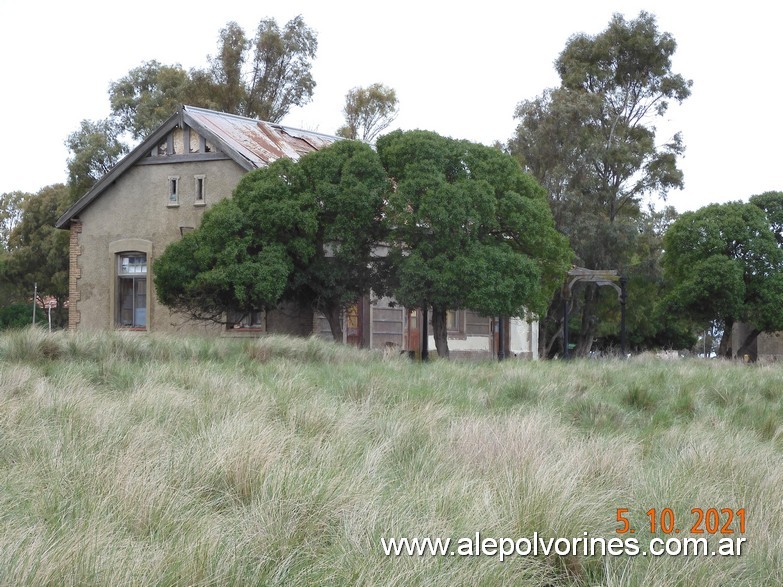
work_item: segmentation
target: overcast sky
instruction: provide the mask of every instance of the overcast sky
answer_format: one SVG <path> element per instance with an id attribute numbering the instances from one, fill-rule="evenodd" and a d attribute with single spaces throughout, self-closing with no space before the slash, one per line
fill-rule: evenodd
<path id="1" fill-rule="evenodd" d="M 780 142 L 783 132 L 780 32 L 783 4 L 750 0 L 732 6 L 667 0 L 643 2 L 614 0 L 521 2 L 488 0 L 467 4 L 399 0 L 395 2 L 291 0 L 266 3 L 229 0 L 205 3 L 137 0 L 120 4 L 105 1 L 31 2 L 0 0 L 0 52 L 3 80 L 0 96 L 0 193 L 16 190 L 33 192 L 48 184 L 66 181 L 66 137 L 85 119 L 102 119 L 109 114 L 107 86 L 135 67 L 151 59 L 188 68 L 205 66 L 207 54 L 215 54 L 219 29 L 233 19 L 252 37 L 261 18 L 274 17 L 281 26 L 299 13 L 318 34 L 319 49 L 312 71 L 317 84 L 311 104 L 291 111 L 283 123 L 333 134 L 341 124 L 345 94 L 350 88 L 380 82 L 396 89 L 401 113 L 392 128 L 420 128 L 488 144 L 510 138 L 516 125 L 512 115 L 517 103 L 559 83 L 552 64 L 574 32 L 601 33 L 615 11 L 632 20 L 642 9 L 657 15 L 659 30 L 672 33 L 678 44 L 672 69 L 693 81 L 692 96 L 681 106 L 673 106 L 658 126 L 660 142 L 679 129 L 687 149 L 681 166 L 685 174 L 685 190 L 672 193 L 668 201 L 682 211 L 710 203 L 742 199 L 767 190 L 783 190 Z"/>

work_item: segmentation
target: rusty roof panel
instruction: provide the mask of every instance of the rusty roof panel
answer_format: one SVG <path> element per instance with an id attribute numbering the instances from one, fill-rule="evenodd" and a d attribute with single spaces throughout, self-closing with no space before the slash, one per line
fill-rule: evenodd
<path id="1" fill-rule="evenodd" d="M 230 148 L 246 159 L 255 167 L 262 167 L 282 157 L 297 160 L 302 155 L 325 147 L 339 139 L 333 136 L 269 123 L 253 119 L 188 106 L 184 109 L 198 125 L 211 132 Z"/>

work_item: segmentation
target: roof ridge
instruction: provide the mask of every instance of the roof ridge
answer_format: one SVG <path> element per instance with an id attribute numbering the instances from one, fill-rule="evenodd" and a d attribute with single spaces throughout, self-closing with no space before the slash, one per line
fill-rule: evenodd
<path id="1" fill-rule="evenodd" d="M 343 137 L 319 131 L 303 129 L 278 122 L 272 122 L 264 120 L 260 118 L 254 118 L 243 115 L 183 104 L 183 109 L 188 112 L 198 112 L 234 118 L 250 122 L 258 123 L 260 122 L 282 130 L 311 134 L 331 139 L 345 139 Z"/>

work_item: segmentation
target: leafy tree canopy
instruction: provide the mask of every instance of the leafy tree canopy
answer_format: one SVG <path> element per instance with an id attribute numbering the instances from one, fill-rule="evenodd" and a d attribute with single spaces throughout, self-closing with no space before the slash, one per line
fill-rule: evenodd
<path id="1" fill-rule="evenodd" d="M 109 135 L 116 135 L 120 132 L 127 132 L 135 140 L 141 140 L 173 114 L 181 104 L 188 102 L 192 89 L 190 76 L 180 65 L 166 66 L 154 59 L 128 71 L 127 75 L 111 84 L 109 94 L 112 117 L 112 127 L 104 129 Z"/>
<path id="2" fill-rule="evenodd" d="M 19 303 L 15 303 L 6 306 L 0 307 L 0 330 L 23 328 L 32 324 L 32 309 L 31 305 Z"/>
<path id="3" fill-rule="evenodd" d="M 244 176 L 231 198 L 221 201 L 205 214 L 200 227 L 168 247 L 155 263 L 155 280 L 158 298 L 166 305 L 186 311 L 195 317 L 219 320 L 224 312 L 272 309 L 282 300 L 306 301 L 328 317 L 334 338 L 341 341 L 340 311 L 369 290 L 375 273 L 373 250 L 382 237 L 380 218 L 388 181 L 377 155 L 369 146 L 355 141 L 341 141 L 320 151 L 306 155 L 296 162 L 284 158 Z"/>
<path id="4" fill-rule="evenodd" d="M 346 124 L 337 130 L 337 136 L 371 142 L 394 121 L 398 113 L 398 101 L 394 90 L 376 82 L 367 88 L 358 87 L 351 89 L 346 96 L 346 103 L 344 110 Z"/>
<path id="5" fill-rule="evenodd" d="M 66 144 L 71 154 L 67 163 L 69 175 L 68 183 L 71 202 L 75 201 L 84 194 L 128 152 L 128 147 L 119 139 L 119 128 L 113 119 L 99 121 L 82 120 L 80 129 L 67 136 Z"/>
<path id="6" fill-rule="evenodd" d="M 36 282 L 40 299 L 53 295 L 58 301 L 58 306 L 53 315 L 55 325 L 63 326 L 68 316 L 62 305 L 68 294 L 68 232 L 54 228 L 54 223 L 65 211 L 71 202 L 68 188 L 62 184 L 56 184 L 41 189 L 38 193 L 28 198 L 24 206 L 22 219 L 11 232 L 8 243 L 9 255 L 5 264 L 4 277 L 24 298 L 32 295 Z"/>
<path id="7" fill-rule="evenodd" d="M 763 210 L 770 224 L 770 227 L 774 234 L 779 246 L 783 246 L 783 192 L 779 191 L 769 191 L 761 194 L 752 196 L 749 200 L 751 204 L 756 206 Z"/>
<path id="8" fill-rule="evenodd" d="M 316 85 L 311 73 L 311 61 L 315 58 L 317 47 L 317 34 L 306 25 L 302 17 L 298 15 L 281 28 L 274 19 L 267 18 L 260 22 L 254 38 L 250 40 L 237 22 L 230 22 L 219 32 L 217 55 L 208 57 L 209 67 L 188 72 L 179 65 L 167 66 L 153 60 L 131 70 L 126 76 L 111 84 L 109 92 L 112 111 L 121 131 L 129 132 L 134 139 L 140 139 L 159 126 L 182 102 L 278 123 L 293 106 L 302 106 L 310 101 Z"/>
<path id="9" fill-rule="evenodd" d="M 395 188 L 390 196 L 386 210 L 390 233 L 390 254 L 391 278 L 387 285 L 390 293 L 402 304 L 409 307 L 432 307 L 434 332 L 439 355 L 448 356 L 445 323 L 447 311 L 468 308 L 487 315 L 522 316 L 526 309 L 536 313 L 544 311 L 553 290 L 560 282 L 571 255 L 565 240 L 555 229 L 543 190 L 511 157 L 491 147 L 450 139 L 427 131 L 395 131 L 378 139 L 377 150 Z"/>
<path id="10" fill-rule="evenodd" d="M 726 356 L 745 354 L 759 332 L 783 330 L 783 307 L 779 302 L 783 295 L 783 251 L 778 244 L 768 218 L 760 207 L 749 203 L 732 202 L 725 204 L 712 204 L 697 211 L 684 213 L 673 223 L 664 238 L 664 270 L 670 289 L 667 299 L 670 310 L 688 315 L 696 323 L 712 320 L 721 322 L 725 327 L 719 354 Z M 729 345 L 732 325 L 740 320 L 754 325 L 751 335 L 739 349 L 731 349 Z"/>
<path id="11" fill-rule="evenodd" d="M 22 219 L 24 206 L 28 199 L 33 196 L 29 193 L 18 191 L 0 194 L 0 250 L 7 250 L 10 235 L 15 226 L 17 226 Z"/>

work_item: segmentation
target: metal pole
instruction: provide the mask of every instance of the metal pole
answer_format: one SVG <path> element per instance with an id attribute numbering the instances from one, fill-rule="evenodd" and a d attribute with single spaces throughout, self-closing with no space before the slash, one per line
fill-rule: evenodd
<path id="1" fill-rule="evenodd" d="M 626 356 L 626 311 L 627 291 L 626 287 L 627 283 L 627 279 L 624 276 L 620 278 L 621 296 L 620 294 L 621 311 L 621 354 L 624 359 Z"/>
<path id="2" fill-rule="evenodd" d="M 421 356 L 421 360 L 424 362 L 428 361 L 428 323 L 427 309 L 425 306 L 422 310 L 422 333 Z"/>
<path id="3" fill-rule="evenodd" d="M 33 309 L 32 316 L 32 324 L 35 325 L 36 321 L 36 316 L 37 294 L 37 282 L 35 282 L 34 285 Z"/>
<path id="4" fill-rule="evenodd" d="M 563 299 L 563 358 L 567 360 L 570 358 L 569 353 L 569 339 L 568 316 L 568 300 L 565 296 Z"/>
<path id="5" fill-rule="evenodd" d="M 51 304 L 47 304 L 48 312 L 48 328 L 50 334 L 52 330 L 51 319 Z"/>
<path id="6" fill-rule="evenodd" d="M 706 360 L 707 356 L 707 331 L 705 327 L 703 334 L 703 348 L 704 352 L 703 355 Z"/>
<path id="7" fill-rule="evenodd" d="M 504 352 L 505 348 L 504 331 L 504 326 L 503 317 L 499 315 L 498 320 L 498 354 L 497 352 L 498 361 L 503 361 L 505 357 L 505 353 Z"/>

